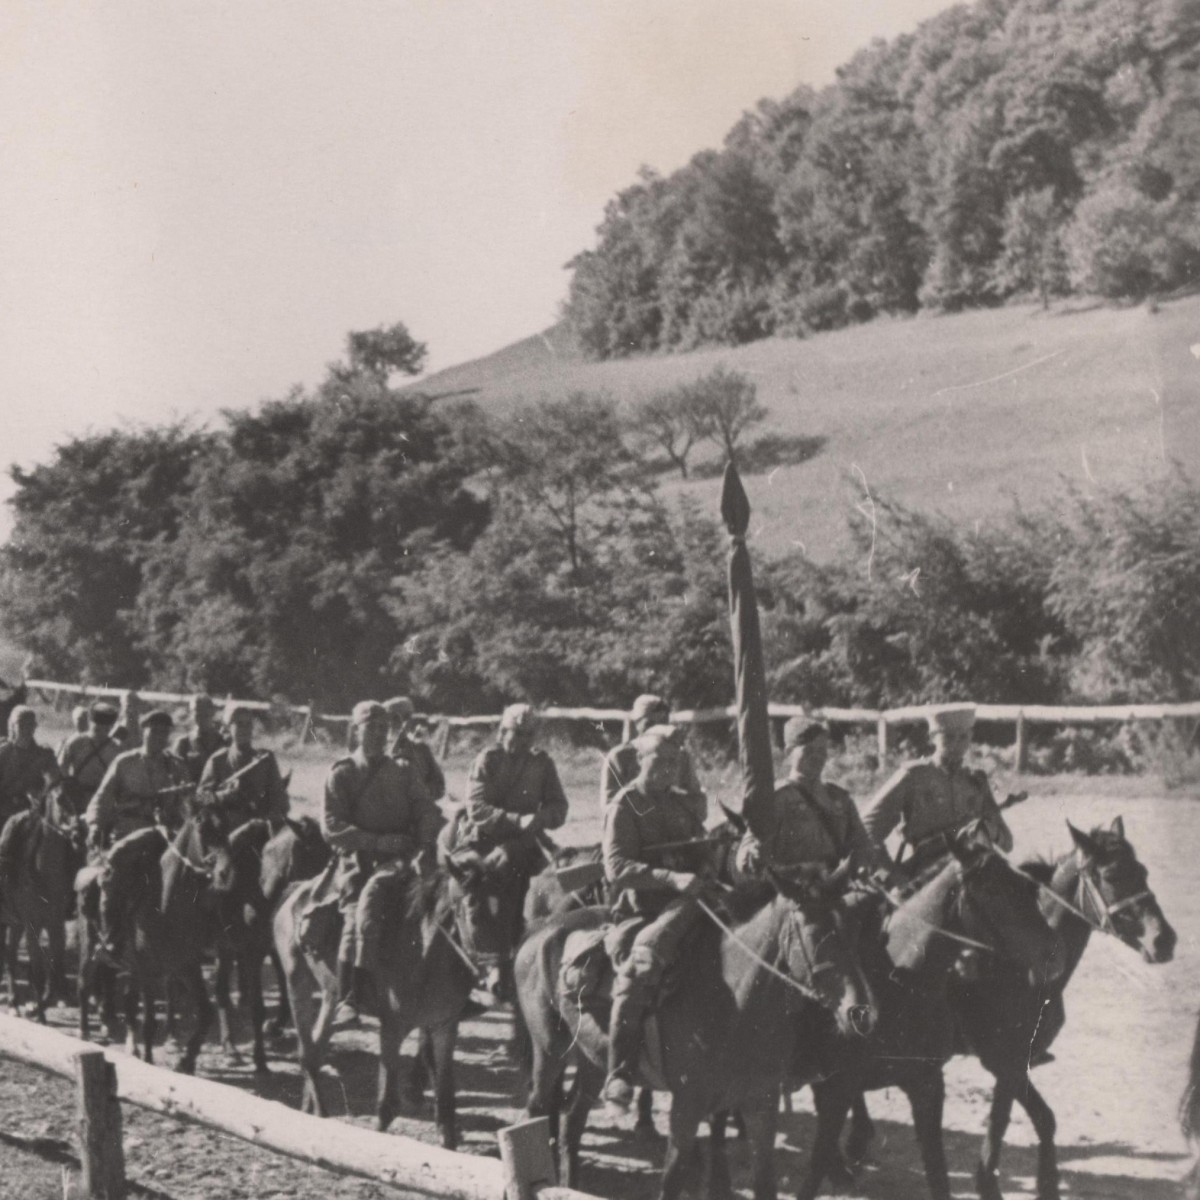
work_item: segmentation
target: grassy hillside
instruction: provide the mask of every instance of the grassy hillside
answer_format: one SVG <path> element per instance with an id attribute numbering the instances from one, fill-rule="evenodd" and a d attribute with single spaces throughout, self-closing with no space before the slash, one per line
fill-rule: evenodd
<path id="1" fill-rule="evenodd" d="M 475 388 L 474 400 L 499 411 L 521 400 L 565 394 L 575 389 L 606 391 L 622 401 L 696 377 L 722 362 L 753 377 L 770 412 L 766 430 L 825 439 L 819 455 L 800 465 L 783 467 L 747 481 L 757 520 L 755 535 L 768 548 L 801 543 L 814 558 L 827 558 L 846 542 L 846 515 L 865 497 L 859 471 L 873 493 L 885 493 L 912 507 L 941 510 L 958 520 L 981 521 L 1018 500 L 1027 507 L 1055 501 L 1068 481 L 1086 489 L 1094 484 L 1127 484 L 1162 473 L 1172 459 L 1190 469 L 1200 462 L 1200 364 L 1189 348 L 1200 341 L 1200 296 L 1164 303 L 1160 309 L 1098 307 L 1045 313 L 1028 305 L 949 316 L 880 321 L 802 340 L 772 339 L 737 348 L 603 363 L 581 362 L 557 329 L 525 340 L 492 355 L 433 375 L 419 385 L 432 393 Z M 664 475 L 667 494 L 689 493 L 715 513 L 718 480 L 687 481 Z"/>

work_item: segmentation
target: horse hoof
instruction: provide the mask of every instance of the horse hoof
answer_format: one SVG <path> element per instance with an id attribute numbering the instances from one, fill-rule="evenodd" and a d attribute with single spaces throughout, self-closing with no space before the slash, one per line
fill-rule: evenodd
<path id="1" fill-rule="evenodd" d="M 656 1143 L 663 1140 L 663 1135 L 659 1133 L 653 1121 L 639 1119 L 633 1127 L 633 1135 L 638 1142 L 645 1143 Z"/>
<path id="2" fill-rule="evenodd" d="M 174 1068 L 174 1072 L 185 1075 L 195 1075 L 195 1061 L 185 1056 L 177 1061 Z"/>
<path id="3" fill-rule="evenodd" d="M 830 1187 L 837 1191 L 851 1190 L 855 1182 L 855 1177 L 844 1162 L 836 1162 L 830 1165 L 826 1178 Z"/>
<path id="4" fill-rule="evenodd" d="M 254 1071 L 256 1075 L 264 1076 L 272 1074 L 269 1062 L 265 1057 L 256 1057 L 254 1061 Z"/>

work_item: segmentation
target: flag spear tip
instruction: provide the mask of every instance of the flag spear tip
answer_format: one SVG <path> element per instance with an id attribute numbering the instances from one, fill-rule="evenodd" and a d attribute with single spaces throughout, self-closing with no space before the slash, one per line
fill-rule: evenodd
<path id="1" fill-rule="evenodd" d="M 748 529 L 750 516 L 750 504 L 735 464 L 731 460 L 726 466 L 723 479 L 721 498 L 721 512 L 724 524 L 732 537 L 744 537 Z"/>

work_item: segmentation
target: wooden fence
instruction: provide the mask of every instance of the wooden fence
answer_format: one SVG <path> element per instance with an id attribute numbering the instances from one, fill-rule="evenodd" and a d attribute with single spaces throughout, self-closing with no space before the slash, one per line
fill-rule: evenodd
<path id="1" fill-rule="evenodd" d="M 1027 768 L 1027 728 L 1034 724 L 1085 725 L 1139 721 L 1161 724 L 1200 718 L 1200 702 L 1166 704 L 1139 704 L 1102 706 L 976 705 L 978 721 L 1013 725 L 1017 771 Z M 780 722 L 796 715 L 817 717 L 835 725 L 865 726 L 875 728 L 880 762 L 888 757 L 890 729 L 924 721 L 934 706 L 912 706 L 883 710 L 833 707 L 808 709 L 800 705 L 770 703 L 769 715 Z M 630 713 L 623 709 L 549 707 L 539 711 L 543 719 L 590 722 L 601 725 L 621 725 L 624 738 L 629 736 Z M 322 723 L 347 724 L 350 716 L 318 713 L 314 704 L 296 706 L 237 700 L 261 712 L 289 714 L 303 721 L 302 738 L 307 737 Z M 26 685 L 57 705 L 68 699 L 122 695 L 122 690 L 30 679 Z M 454 729 L 497 727 L 500 715 L 429 715 L 424 718 L 439 730 L 437 746 L 444 758 Z M 673 723 L 696 725 L 736 721 L 734 706 L 674 711 L 671 718 Z M 153 704 L 184 705 L 191 695 L 161 692 L 139 692 L 140 698 Z"/>
<path id="2" fill-rule="evenodd" d="M 10 1057 L 76 1080 L 79 1114 L 78 1141 L 84 1195 L 97 1200 L 119 1200 L 125 1193 L 120 1104 L 121 1100 L 179 1119 L 204 1125 L 263 1148 L 340 1173 L 361 1176 L 411 1193 L 449 1200 L 595 1200 L 580 1192 L 555 1186 L 545 1117 L 499 1130 L 500 1159 L 455 1153 L 402 1136 L 380 1133 L 333 1119 L 320 1119 L 220 1083 L 178 1074 L 121 1054 L 110 1054 L 77 1039 L 20 1018 L 0 1014 L 0 1057 Z"/>

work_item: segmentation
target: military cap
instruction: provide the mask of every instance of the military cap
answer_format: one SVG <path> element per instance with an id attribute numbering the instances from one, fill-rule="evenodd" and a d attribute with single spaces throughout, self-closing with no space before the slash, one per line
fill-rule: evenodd
<path id="1" fill-rule="evenodd" d="M 254 719 L 254 710 L 245 703 L 231 702 L 226 705 L 223 716 L 225 724 L 231 724 L 240 719 Z"/>
<path id="2" fill-rule="evenodd" d="M 141 718 L 141 724 L 143 728 L 151 728 L 160 726 L 172 729 L 175 723 L 170 712 L 164 709 L 153 709 Z"/>
<path id="3" fill-rule="evenodd" d="M 969 704 L 944 705 L 930 710 L 927 715 L 928 724 L 931 732 L 970 731 L 974 726 L 976 710 L 974 705 Z"/>
<path id="4" fill-rule="evenodd" d="M 8 724 L 10 729 L 15 729 L 21 721 L 27 718 L 33 718 L 36 723 L 36 712 L 32 707 L 25 705 L 17 705 L 11 711 Z"/>
<path id="5" fill-rule="evenodd" d="M 635 721 L 643 719 L 660 710 L 667 710 L 669 706 L 661 696 L 647 693 L 637 696 L 631 709 L 630 718 Z"/>
<path id="6" fill-rule="evenodd" d="M 786 722 L 783 732 L 784 748 L 788 750 L 808 744 L 820 736 L 829 734 L 829 727 L 822 721 L 806 716 L 794 716 Z"/>
<path id="7" fill-rule="evenodd" d="M 96 725 L 110 725 L 115 723 L 118 717 L 118 709 L 108 701 L 99 700 L 92 703 L 88 711 L 91 719 Z"/>
<path id="8" fill-rule="evenodd" d="M 524 703 L 518 703 L 507 706 L 504 710 L 501 719 L 500 730 L 510 729 L 531 732 L 537 728 L 537 718 L 532 706 Z"/>
<path id="9" fill-rule="evenodd" d="M 352 723 L 357 726 L 366 724 L 373 720 L 388 720 L 388 714 L 384 705 L 377 701 L 365 700 L 356 704 L 352 710 L 351 719 Z"/>
<path id="10" fill-rule="evenodd" d="M 206 712 L 211 712 L 215 710 L 215 704 L 212 698 L 206 694 L 201 693 L 191 696 L 189 703 L 189 711 L 193 713 Z"/>
<path id="11" fill-rule="evenodd" d="M 656 754 L 665 747 L 672 750 L 681 749 L 681 729 L 677 726 L 661 724 L 650 727 L 632 741 L 640 762 Z"/>
<path id="12" fill-rule="evenodd" d="M 415 706 L 410 698 L 403 696 L 398 696 L 385 701 L 383 706 L 390 717 L 401 719 L 411 718 L 415 712 Z"/>

